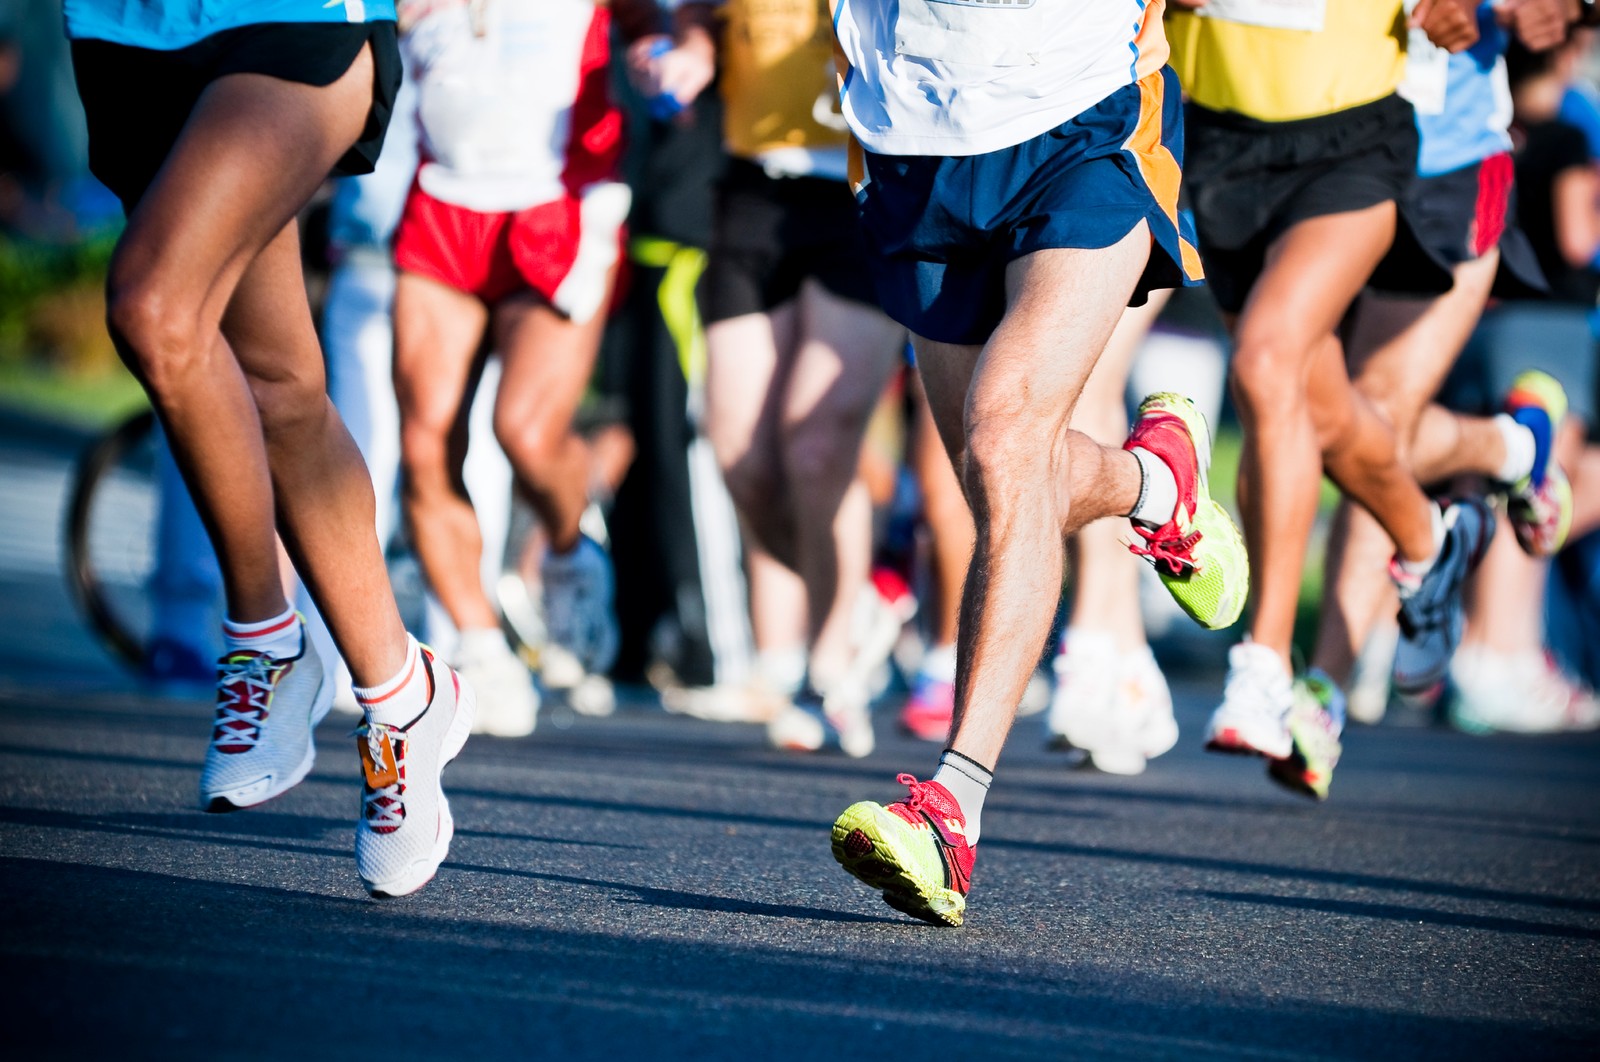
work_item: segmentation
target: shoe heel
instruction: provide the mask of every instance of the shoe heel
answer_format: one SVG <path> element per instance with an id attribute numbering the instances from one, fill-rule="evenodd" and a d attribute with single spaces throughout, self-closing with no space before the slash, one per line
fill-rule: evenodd
<path id="1" fill-rule="evenodd" d="M 476 696 L 470 685 L 452 672 L 458 691 L 455 715 L 445 737 L 441 759 L 441 767 L 452 761 L 459 755 L 472 731 L 473 724 L 476 717 Z"/>

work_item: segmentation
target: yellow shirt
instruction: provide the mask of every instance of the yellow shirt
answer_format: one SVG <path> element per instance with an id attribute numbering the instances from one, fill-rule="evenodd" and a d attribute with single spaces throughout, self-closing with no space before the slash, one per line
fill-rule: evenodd
<path id="1" fill-rule="evenodd" d="M 721 51 L 721 90 L 725 103 L 724 136 L 730 153 L 752 159 L 783 149 L 841 149 L 850 139 L 839 112 L 838 89 L 834 74 L 833 30 L 826 0 L 727 0 L 719 10 L 725 22 Z"/>
<path id="2" fill-rule="evenodd" d="M 1382 98 L 1395 91 L 1403 75 L 1407 33 L 1401 0 L 1325 0 L 1323 28 L 1319 31 L 1274 28 L 1229 21 L 1176 8 L 1168 11 L 1167 27 L 1172 63 L 1190 100 L 1208 109 L 1236 113 L 1261 121 L 1287 121 L 1331 114 Z"/>

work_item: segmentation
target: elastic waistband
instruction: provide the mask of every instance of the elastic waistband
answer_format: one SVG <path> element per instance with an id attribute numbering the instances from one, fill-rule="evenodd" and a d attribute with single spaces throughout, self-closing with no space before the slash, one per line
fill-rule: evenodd
<path id="1" fill-rule="evenodd" d="M 1241 132 L 1278 134 L 1302 132 L 1314 132 L 1369 124 L 1375 127 L 1398 123 L 1414 123 L 1413 105 L 1397 94 L 1392 93 L 1376 100 L 1323 115 L 1283 121 L 1265 121 L 1234 112 L 1212 110 L 1191 102 L 1186 105 L 1185 118 L 1190 123 Z"/>

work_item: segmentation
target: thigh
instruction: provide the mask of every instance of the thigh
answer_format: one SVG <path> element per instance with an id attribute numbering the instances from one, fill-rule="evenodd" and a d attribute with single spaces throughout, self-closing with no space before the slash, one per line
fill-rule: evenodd
<path id="1" fill-rule="evenodd" d="M 441 434 L 449 432 L 465 415 L 473 365 L 485 332 L 487 313 L 482 303 L 474 297 L 427 277 L 403 271 L 397 278 L 394 301 L 394 385 L 401 412 L 408 430 L 423 428 Z"/>
<path id="2" fill-rule="evenodd" d="M 863 428 L 883 391 L 891 372 L 899 364 L 906 331 L 874 306 L 833 294 L 813 279 L 805 281 L 799 302 L 799 328 L 793 365 L 784 390 L 783 421 L 790 425 L 819 414 L 833 420 L 846 422 L 857 431 Z"/>
<path id="3" fill-rule="evenodd" d="M 727 468 L 752 452 L 769 456 L 776 451 L 783 395 L 792 363 L 798 325 L 798 308 L 792 301 L 765 313 L 750 313 L 713 323 L 706 331 L 708 353 L 706 430 L 721 463 Z"/>
<path id="4" fill-rule="evenodd" d="M 148 282 L 166 290 L 198 295 L 201 320 L 220 321 L 238 282 L 256 255 L 285 228 L 364 128 L 372 97 L 372 59 L 365 49 L 345 74 L 329 86 L 315 87 L 256 74 L 230 74 L 211 83 L 201 95 L 153 183 L 132 212 L 112 266 L 112 287 Z"/>
<path id="5" fill-rule="evenodd" d="M 1235 324 L 1236 344 L 1240 345 L 1306 358 L 1318 338 L 1336 329 L 1392 240 L 1395 223 L 1395 204 L 1387 202 L 1359 210 L 1311 218 L 1294 224 L 1269 247 L 1263 273 L 1254 285 Z M 1304 363 L 1295 367 L 1304 372 Z"/>
<path id="6" fill-rule="evenodd" d="M 526 430 L 565 434 L 593 376 L 604 319 L 600 314 L 580 323 L 573 321 L 533 295 L 519 295 L 503 300 L 493 311 L 495 348 L 504 364 L 496 400 L 496 425 L 517 425 Z"/>

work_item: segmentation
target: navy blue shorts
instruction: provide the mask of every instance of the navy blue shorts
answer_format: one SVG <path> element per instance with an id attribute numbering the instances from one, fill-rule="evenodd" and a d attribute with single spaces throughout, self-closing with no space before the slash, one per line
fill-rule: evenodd
<path id="1" fill-rule="evenodd" d="M 1110 247 L 1145 220 L 1152 235 L 1151 256 L 1130 304 L 1142 305 L 1149 291 L 1199 283 L 1202 273 L 1191 223 L 1177 210 L 1183 143 L 1180 86 L 1169 67 L 1114 92 L 1088 111 L 1023 144 L 980 155 L 960 157 L 865 155 L 867 181 L 857 198 L 883 309 L 919 337 L 950 343 L 982 344 L 1005 315 L 1005 269 L 1011 261 L 1042 249 Z"/>

